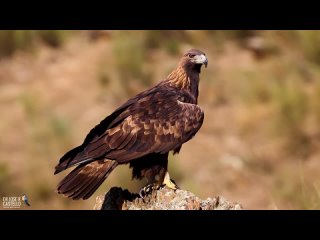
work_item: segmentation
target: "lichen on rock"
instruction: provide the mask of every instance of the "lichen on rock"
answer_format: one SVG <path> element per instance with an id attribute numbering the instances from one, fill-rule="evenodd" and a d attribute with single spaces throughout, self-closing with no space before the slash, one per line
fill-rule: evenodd
<path id="1" fill-rule="evenodd" d="M 94 207 L 95 210 L 240 210 L 244 208 L 240 205 L 242 204 L 227 201 L 225 198 L 221 197 L 208 198 L 203 200 L 188 191 L 179 189 L 173 190 L 166 187 L 153 191 L 143 198 L 142 198 L 137 194 L 131 193 L 127 190 L 117 187 L 113 187 L 104 195 L 106 196 L 101 195 L 96 198 L 96 203 Z"/>

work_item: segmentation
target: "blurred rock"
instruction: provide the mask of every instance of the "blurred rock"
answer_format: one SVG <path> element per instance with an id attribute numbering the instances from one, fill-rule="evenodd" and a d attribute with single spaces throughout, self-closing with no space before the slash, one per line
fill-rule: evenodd
<path id="1" fill-rule="evenodd" d="M 261 36 L 256 35 L 256 36 L 249 37 L 246 42 L 245 46 L 248 50 L 252 52 L 256 60 L 260 60 L 277 53 L 279 51 L 278 50 L 275 45 L 274 45 L 269 41 Z"/>
<path id="2" fill-rule="evenodd" d="M 253 52 L 254 56 L 256 59 L 260 59 L 264 58 L 268 54 L 268 50 L 269 50 L 267 45 L 265 39 L 260 36 L 254 36 L 249 38 L 248 38 L 247 42 L 246 47 Z"/>
<path id="3" fill-rule="evenodd" d="M 228 167 L 230 167 L 236 170 L 242 170 L 244 166 L 244 163 L 242 158 L 236 155 L 228 154 L 223 154 L 219 160 L 224 165 Z"/>
<path id="4" fill-rule="evenodd" d="M 244 208 L 238 203 L 230 202 L 222 197 L 207 198 L 206 200 L 203 200 L 188 191 L 179 189 L 175 191 L 166 187 L 154 191 L 149 194 L 143 199 L 137 194 L 133 194 L 128 191 L 118 187 L 113 187 L 107 192 L 105 196 L 101 195 L 96 198 L 96 203 L 93 210 L 240 210 Z"/>

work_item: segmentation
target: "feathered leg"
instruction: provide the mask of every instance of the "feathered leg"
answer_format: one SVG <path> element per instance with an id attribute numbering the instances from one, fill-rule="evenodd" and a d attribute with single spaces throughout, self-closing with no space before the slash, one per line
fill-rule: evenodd
<path id="1" fill-rule="evenodd" d="M 172 189 L 176 189 L 179 187 L 170 178 L 169 174 L 167 170 L 168 164 L 168 153 L 166 154 L 151 154 L 138 159 L 136 159 L 130 162 L 130 165 L 133 169 L 133 178 L 142 179 L 144 176 L 147 180 L 147 185 L 140 190 L 139 194 L 142 198 L 153 190 L 157 190 L 161 187 L 166 186 Z"/>

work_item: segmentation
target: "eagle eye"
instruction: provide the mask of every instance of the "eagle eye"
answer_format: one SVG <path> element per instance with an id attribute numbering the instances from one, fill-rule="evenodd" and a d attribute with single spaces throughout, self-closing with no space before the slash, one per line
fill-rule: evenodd
<path id="1" fill-rule="evenodd" d="M 193 58 L 195 55 L 196 54 L 188 54 L 189 58 Z"/>

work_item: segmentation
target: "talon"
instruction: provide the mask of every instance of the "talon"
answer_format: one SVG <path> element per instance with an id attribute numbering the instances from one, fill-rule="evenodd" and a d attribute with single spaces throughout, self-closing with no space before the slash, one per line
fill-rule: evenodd
<path id="1" fill-rule="evenodd" d="M 144 188 L 140 189 L 139 194 L 140 198 L 144 198 L 145 194 L 146 196 L 144 189 L 142 189 Z"/>
<path id="2" fill-rule="evenodd" d="M 147 187 L 146 185 L 145 193 L 148 194 L 151 192 L 152 192 L 153 188 L 153 186 L 152 185 L 148 185 Z"/>
<path id="3" fill-rule="evenodd" d="M 176 184 L 174 180 L 170 179 L 169 173 L 167 172 L 166 174 L 162 185 L 174 190 L 180 189 L 177 184 Z"/>
<path id="4" fill-rule="evenodd" d="M 145 187 L 141 188 L 141 190 L 139 192 L 140 197 L 143 198 L 150 193 L 151 193 L 154 188 L 155 187 L 151 184 L 146 185 Z"/>
<path id="5" fill-rule="evenodd" d="M 175 188 L 174 190 L 180 189 L 180 188 L 173 179 L 170 179 L 170 181 L 174 184 Z"/>

